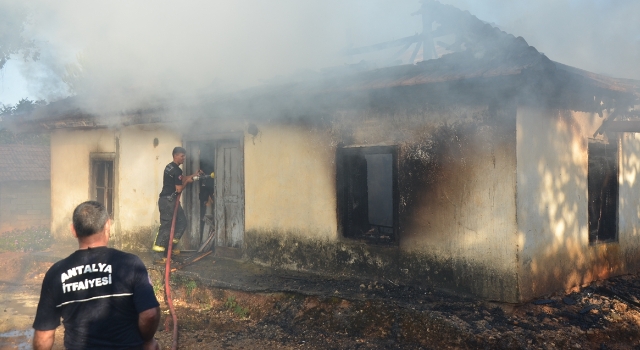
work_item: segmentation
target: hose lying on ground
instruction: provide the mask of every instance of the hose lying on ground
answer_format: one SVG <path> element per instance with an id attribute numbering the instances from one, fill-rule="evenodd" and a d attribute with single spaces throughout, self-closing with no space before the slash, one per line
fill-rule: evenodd
<path id="1" fill-rule="evenodd" d="M 170 282 L 171 262 L 173 242 L 175 227 L 177 216 L 180 200 L 181 193 L 179 192 L 174 200 L 175 200 L 175 204 L 172 223 L 171 227 L 166 261 L 165 266 L 165 292 L 167 303 L 169 306 L 173 321 L 172 349 L 177 349 L 178 330 L 177 323 L 177 318 L 171 297 Z"/>

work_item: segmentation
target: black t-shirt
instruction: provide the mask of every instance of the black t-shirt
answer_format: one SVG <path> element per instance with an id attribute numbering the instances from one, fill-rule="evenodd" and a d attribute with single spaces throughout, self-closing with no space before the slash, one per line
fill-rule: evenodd
<path id="1" fill-rule="evenodd" d="M 141 312 L 159 306 L 145 266 L 137 256 L 107 247 L 98 247 L 90 249 L 78 250 L 66 258 L 54 264 L 45 275 L 33 328 L 37 330 L 53 330 L 59 326 L 61 317 L 65 328 L 64 343 L 66 349 L 124 349 L 139 346 L 143 343 L 138 327 L 138 316 Z"/>
<path id="2" fill-rule="evenodd" d="M 163 197 L 172 195 L 176 190 L 175 185 L 182 185 L 182 171 L 177 163 L 171 162 L 165 167 L 163 177 L 163 186 L 159 197 Z"/>

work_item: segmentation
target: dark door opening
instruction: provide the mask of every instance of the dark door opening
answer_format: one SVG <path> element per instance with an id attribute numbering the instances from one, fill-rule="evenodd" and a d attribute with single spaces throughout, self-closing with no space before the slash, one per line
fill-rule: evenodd
<path id="1" fill-rule="evenodd" d="M 589 142 L 588 149 L 588 174 L 589 242 L 593 244 L 596 243 L 617 241 L 618 197 L 619 184 L 618 183 L 618 145 L 617 140 L 609 143 L 604 143 L 595 141 Z"/>
<path id="2" fill-rule="evenodd" d="M 196 249 L 209 235 L 214 228 L 215 200 L 215 179 L 205 179 L 195 182 L 189 186 L 186 191 L 188 198 L 186 198 L 188 208 L 186 213 L 189 221 L 190 243 L 192 249 Z M 215 171 L 215 141 L 198 141 L 196 142 L 190 142 L 187 149 L 188 174 L 194 173 L 200 168 L 205 174 L 209 174 Z"/>
<path id="3" fill-rule="evenodd" d="M 189 223 L 189 249 L 196 249 L 208 238 L 211 233 L 215 232 L 214 243 L 216 247 L 242 248 L 244 241 L 244 179 L 242 149 L 241 139 L 220 139 L 222 140 L 190 141 L 187 146 L 187 173 L 191 174 L 201 168 L 205 174 L 215 173 L 214 179 L 201 180 L 188 187 L 186 200 L 187 204 L 187 215 Z"/>
<path id="4" fill-rule="evenodd" d="M 337 155 L 337 183 L 338 207 L 340 222 L 340 229 L 344 237 L 362 240 L 372 243 L 388 244 L 396 241 L 397 229 L 397 177 L 396 152 L 394 147 L 383 146 L 385 147 L 364 147 L 339 149 Z"/>

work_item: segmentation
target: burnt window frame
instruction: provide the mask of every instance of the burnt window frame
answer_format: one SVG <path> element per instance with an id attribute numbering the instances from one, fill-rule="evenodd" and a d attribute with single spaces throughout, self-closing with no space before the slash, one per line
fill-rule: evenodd
<path id="1" fill-rule="evenodd" d="M 109 213 L 110 217 L 114 219 L 116 192 L 115 194 L 116 186 L 116 161 L 115 153 L 90 153 L 90 176 L 89 180 L 90 198 L 103 204 Z M 99 186 L 98 181 L 98 175 L 97 166 L 100 164 L 107 164 L 107 162 L 111 164 L 110 174 L 106 174 L 106 180 L 108 180 L 110 175 L 111 184 L 108 183 L 104 186 Z M 98 191 L 100 187 L 107 189 L 104 193 L 102 200 L 98 199 Z M 110 205 L 107 197 L 108 189 L 111 189 L 110 200 Z M 107 203 L 102 203 L 106 200 Z"/>
<path id="2" fill-rule="evenodd" d="M 588 237 L 590 245 L 594 245 L 608 243 L 617 243 L 619 240 L 619 196 L 620 186 L 619 182 L 620 162 L 620 143 L 617 137 L 608 137 L 609 142 L 593 139 L 588 139 L 588 172 L 587 176 L 588 220 Z M 610 169 L 611 177 L 609 180 L 609 191 L 612 191 L 610 200 L 614 203 L 609 208 L 605 224 L 610 227 L 607 232 L 603 232 L 607 227 L 600 228 L 595 222 L 594 217 L 596 212 L 600 213 L 602 209 L 601 202 L 602 185 L 596 187 L 600 189 L 598 196 L 595 195 L 596 185 L 605 181 L 605 179 L 599 180 L 594 178 L 596 171 L 595 166 L 604 167 L 614 167 L 614 169 Z M 613 162 L 613 164 L 595 165 L 595 161 L 604 162 L 608 160 Z"/>
<path id="3" fill-rule="evenodd" d="M 336 151 L 336 181 L 337 203 L 338 231 L 341 239 L 364 242 L 369 244 L 384 245 L 398 245 L 399 241 L 399 202 L 398 179 L 398 146 L 390 145 L 392 146 L 360 146 L 338 147 Z M 365 156 L 372 154 L 387 154 L 391 155 L 392 193 L 392 219 L 393 223 L 392 232 L 387 239 L 383 237 L 387 235 L 381 234 L 375 237 L 356 234 L 350 227 L 350 218 L 351 213 L 347 209 L 351 203 L 349 200 L 349 185 L 351 174 L 345 173 L 349 171 L 349 166 L 348 162 L 355 157 L 365 158 Z"/>

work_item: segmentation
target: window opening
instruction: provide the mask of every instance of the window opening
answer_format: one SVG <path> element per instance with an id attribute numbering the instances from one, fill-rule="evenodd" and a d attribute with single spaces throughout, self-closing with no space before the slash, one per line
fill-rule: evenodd
<path id="1" fill-rule="evenodd" d="M 589 242 L 593 244 L 597 243 L 617 241 L 618 189 L 619 191 L 618 176 L 618 146 L 617 141 L 606 143 L 591 141 L 588 147 L 588 188 L 589 210 Z"/>
<path id="2" fill-rule="evenodd" d="M 113 160 L 94 159 L 92 162 L 92 170 L 93 174 L 92 185 L 93 198 L 105 206 L 110 216 L 113 217 L 113 200 L 114 178 L 114 164 Z"/>
<path id="3" fill-rule="evenodd" d="M 372 243 L 395 243 L 397 227 L 396 221 L 397 203 L 395 197 L 397 168 L 395 164 L 395 149 L 391 147 L 363 147 L 361 148 L 344 148 L 338 150 L 338 164 L 337 175 L 339 206 L 339 213 L 341 220 L 341 229 L 345 237 L 363 240 Z"/>

